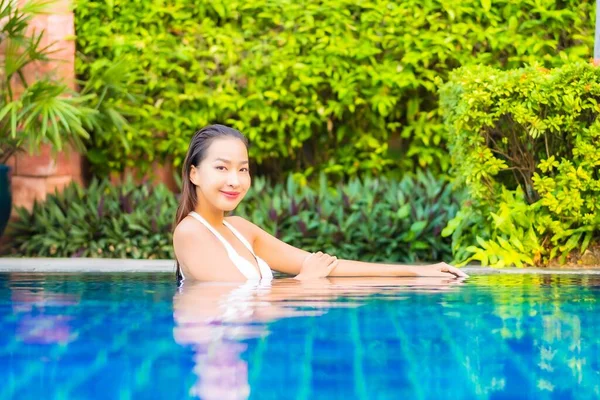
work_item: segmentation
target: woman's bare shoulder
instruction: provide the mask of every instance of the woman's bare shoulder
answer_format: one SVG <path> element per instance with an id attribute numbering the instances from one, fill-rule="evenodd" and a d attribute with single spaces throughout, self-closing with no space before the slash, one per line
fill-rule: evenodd
<path id="1" fill-rule="evenodd" d="M 225 218 L 225 220 L 235 227 L 235 228 L 249 230 L 253 230 L 258 227 L 255 224 L 248 220 L 240 216 L 230 216 Z"/>
<path id="2" fill-rule="evenodd" d="M 187 216 L 176 226 L 173 235 L 173 242 L 184 240 L 192 240 L 203 239 L 207 237 L 210 232 L 201 225 L 191 217 Z"/>
<path id="3" fill-rule="evenodd" d="M 235 280 L 239 279 L 240 274 L 235 268 L 231 262 L 224 246 L 218 245 L 218 238 L 200 223 L 189 217 L 187 217 L 176 226 L 173 237 L 173 243 L 175 254 L 183 269 L 186 277 L 202 281 L 214 281 Z M 216 269 L 215 266 L 221 266 Z"/>

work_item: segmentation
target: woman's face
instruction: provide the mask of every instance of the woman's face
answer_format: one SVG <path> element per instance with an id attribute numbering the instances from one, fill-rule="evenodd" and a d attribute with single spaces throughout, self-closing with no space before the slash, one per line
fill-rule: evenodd
<path id="1" fill-rule="evenodd" d="M 197 167 L 192 166 L 190 173 L 190 179 L 197 188 L 198 199 L 200 204 L 206 204 L 223 211 L 230 211 L 236 208 L 247 192 L 251 183 L 247 149 L 244 143 L 238 138 L 215 138 L 208 147 L 206 156 Z"/>

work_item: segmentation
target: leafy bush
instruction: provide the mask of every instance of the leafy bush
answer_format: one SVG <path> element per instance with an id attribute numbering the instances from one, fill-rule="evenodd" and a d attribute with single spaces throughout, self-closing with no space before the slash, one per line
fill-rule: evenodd
<path id="1" fill-rule="evenodd" d="M 14 253 L 25 256 L 62 257 L 96 257 L 144 259 L 149 258 L 172 258 L 171 231 L 176 201 L 174 196 L 163 184 L 153 188 L 150 184 L 136 185 L 130 181 L 119 187 L 112 186 L 109 182 L 93 181 L 87 189 L 73 183 L 62 192 L 48 196 L 44 203 L 35 203 L 31 213 L 24 208 L 18 209 L 18 219 L 9 229 Z"/>
<path id="2" fill-rule="evenodd" d="M 347 259 L 359 259 L 367 261 L 402 261 L 449 260 L 451 256 L 450 242 L 441 238 L 441 231 L 457 212 L 461 197 L 453 192 L 449 184 L 428 174 L 419 173 L 416 178 L 405 178 L 401 182 L 385 179 L 351 180 L 348 184 L 329 187 L 323 174 L 318 188 L 299 187 L 290 176 L 285 185 L 267 186 L 266 180 L 257 180 L 247 198 L 236 210 L 236 214 L 242 215 L 286 242 L 310 251 L 323 251 Z"/>
<path id="3" fill-rule="evenodd" d="M 449 185 L 429 175 L 420 174 L 415 178 L 406 178 L 399 182 L 369 179 L 363 183 L 356 179 L 345 185 L 329 188 L 323 175 L 318 189 L 297 185 L 290 176 L 286 184 L 269 185 L 266 179 L 257 178 L 246 198 L 236 210 L 236 214 L 247 218 L 288 243 L 312 251 L 322 250 L 344 258 L 374 261 L 416 261 L 450 259 L 450 240 L 441 237 L 440 232 L 458 210 L 460 197 L 453 193 Z M 171 224 L 175 215 L 176 197 L 162 186 L 152 189 L 148 184 L 137 186 L 130 182 L 120 187 L 114 187 L 105 182 L 94 182 L 87 190 L 72 184 L 63 193 L 49 196 L 45 204 L 37 203 L 31 213 L 23 209 L 19 210 L 20 220 L 11 227 L 15 253 L 27 256 L 169 258 L 173 256 L 171 245 Z"/>
<path id="4" fill-rule="evenodd" d="M 137 82 L 139 71 L 134 70 L 129 57 L 124 56 L 110 62 L 105 60 L 94 63 L 81 87 L 80 92 L 86 99 L 88 104 L 96 110 L 96 112 L 89 125 L 90 136 L 86 142 L 87 150 L 86 155 L 97 175 L 107 175 L 116 165 L 106 158 L 105 151 L 111 145 L 121 146 L 127 153 L 130 149 L 130 141 L 135 135 L 140 140 L 142 139 L 135 130 L 135 121 L 148 117 L 148 113 L 142 106 L 144 97 L 134 92 L 140 92 L 140 86 Z M 148 149 L 143 144 L 139 142 L 138 149 Z M 115 140 L 119 144 L 111 144 Z"/>
<path id="5" fill-rule="evenodd" d="M 137 86 L 129 90 L 145 99 L 130 119 L 133 127 L 125 138 L 115 130 L 94 140 L 98 148 L 90 159 L 97 169 L 123 170 L 127 166 L 148 168 L 154 159 L 171 159 L 179 166 L 193 131 L 206 124 L 218 122 L 234 126 L 247 134 L 253 143 L 250 156 L 258 162 L 262 174 L 286 176 L 291 169 L 309 175 L 322 170 L 330 176 L 351 176 L 388 171 L 402 173 L 420 166 L 445 171 L 448 163 L 443 146 L 447 137 L 439 114 L 436 79 L 446 79 L 450 70 L 463 65 L 488 64 L 503 68 L 515 68 L 537 59 L 548 67 L 592 56 L 594 1 L 506 0 L 492 1 L 468 0 L 458 2 L 405 0 L 366 0 L 254 1 L 172 0 L 109 1 L 77 0 L 75 12 L 78 54 L 77 71 L 84 80 L 98 67 L 129 56 L 128 66 L 138 75 Z"/>
<path id="6" fill-rule="evenodd" d="M 600 145 L 600 69 L 587 64 L 576 63 L 552 70 L 536 66 L 505 72 L 488 67 L 461 68 L 453 73 L 451 80 L 441 89 L 441 101 L 450 135 L 449 145 L 457 181 L 468 186 L 471 200 L 449 225 L 445 233 L 453 235 L 455 256 L 461 261 L 479 260 L 484 264 L 501 265 L 545 264 L 559 255 L 562 263 L 572 251 L 583 252 L 598 235 L 600 226 L 600 172 Z"/>

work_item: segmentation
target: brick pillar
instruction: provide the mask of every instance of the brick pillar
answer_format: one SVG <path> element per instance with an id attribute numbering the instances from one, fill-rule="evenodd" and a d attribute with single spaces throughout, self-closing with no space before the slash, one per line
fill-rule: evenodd
<path id="1" fill-rule="evenodd" d="M 31 209 L 34 200 L 44 200 L 47 194 L 59 190 L 67 185 L 72 181 L 82 182 L 82 156 L 72 149 L 54 156 L 48 145 L 45 145 L 32 154 L 22 152 L 7 162 L 12 168 L 12 182 L 13 212 L 19 206 Z M 40 46 L 42 48 L 54 42 L 51 50 L 56 50 L 51 56 L 52 61 L 31 65 L 25 72 L 25 76 L 29 83 L 49 74 L 62 80 L 72 88 L 75 88 L 75 71 L 74 67 L 75 53 L 74 30 L 74 16 L 70 8 L 71 0 L 56 0 L 50 4 L 48 12 L 37 16 L 32 20 L 29 29 L 38 33 L 44 30 L 44 36 Z M 26 1 L 18 0 L 21 4 Z"/>

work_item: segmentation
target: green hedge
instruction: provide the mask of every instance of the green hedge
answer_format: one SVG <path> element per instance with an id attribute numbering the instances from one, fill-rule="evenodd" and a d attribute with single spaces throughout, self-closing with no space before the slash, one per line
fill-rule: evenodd
<path id="1" fill-rule="evenodd" d="M 84 79 L 97 70 L 118 61 L 136 80 L 130 82 L 130 90 L 141 97 L 144 104 L 134 107 L 118 100 L 128 111 L 132 127 L 125 136 L 115 130 L 94 136 L 90 158 L 98 174 L 131 166 L 147 168 L 153 160 L 172 159 L 175 165 L 180 165 L 192 133 L 201 126 L 217 122 L 232 125 L 248 135 L 253 144 L 250 155 L 258 162 L 260 173 L 283 177 L 293 170 L 308 175 L 321 170 L 331 176 L 351 176 L 389 171 L 400 173 L 427 166 L 438 171 L 447 169 L 448 161 L 443 148 L 447 137 L 438 110 L 437 82 L 460 65 L 486 64 L 510 69 L 537 60 L 549 68 L 571 60 L 589 59 L 593 45 L 594 1 L 504 0 L 429 1 L 349 0 L 269 1 L 207 0 L 115 0 L 107 1 L 77 0 L 75 10 L 77 42 L 77 74 Z"/>
<path id="2" fill-rule="evenodd" d="M 265 179 L 255 179 L 252 189 L 235 213 L 247 218 L 288 243 L 312 251 L 322 250 L 344 258 L 374 261 L 410 261 L 447 260 L 451 258 L 450 240 L 441 237 L 441 231 L 458 210 L 461 197 L 451 191 L 449 185 L 429 175 L 420 174 L 415 178 L 406 178 L 399 182 L 388 180 L 353 180 L 346 186 L 329 187 L 323 175 L 318 189 L 296 185 L 291 177 L 286 184 L 269 185 Z M 163 186 L 136 185 L 131 182 L 119 187 L 96 181 L 87 190 L 73 184 L 60 194 L 49 196 L 45 203 L 36 203 L 32 213 L 19 209 L 20 220 L 10 227 L 14 254 L 26 256 L 162 258 L 172 258 L 171 235 L 171 224 L 175 214 L 176 197 Z"/>
<path id="3" fill-rule="evenodd" d="M 455 255 L 459 261 L 479 260 L 484 264 L 501 265 L 546 264 L 558 256 L 563 263 L 569 255 L 581 253 L 600 238 L 600 119 L 600 69 L 588 64 L 576 63 L 552 70 L 536 66 L 505 72 L 487 67 L 462 68 L 454 72 L 450 81 L 441 89 L 441 100 L 450 134 L 450 149 L 457 182 L 467 185 L 471 199 L 451 223 L 445 233 L 453 235 Z"/>

